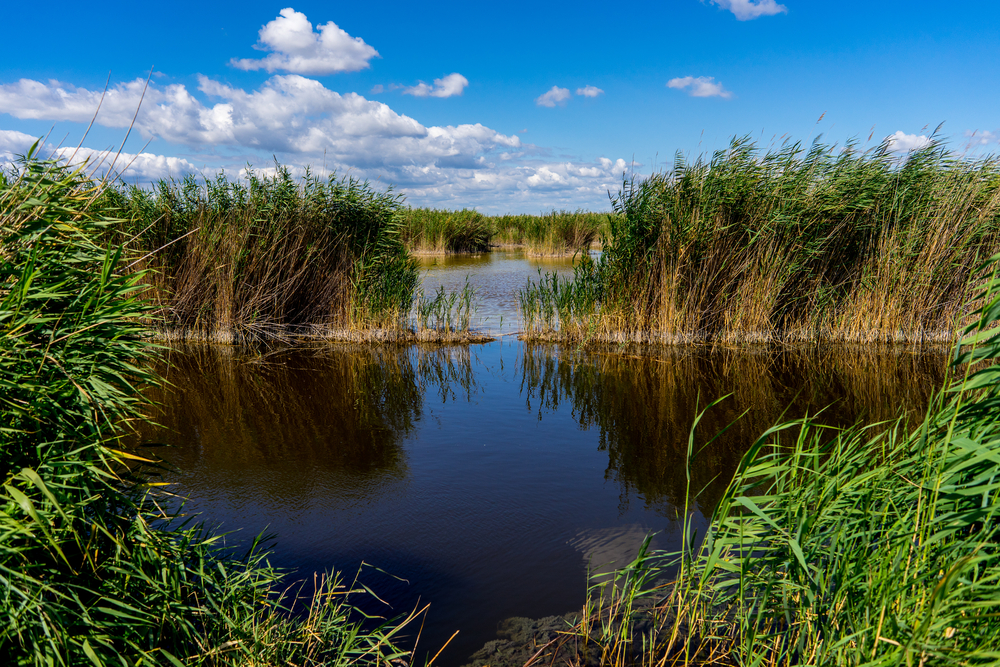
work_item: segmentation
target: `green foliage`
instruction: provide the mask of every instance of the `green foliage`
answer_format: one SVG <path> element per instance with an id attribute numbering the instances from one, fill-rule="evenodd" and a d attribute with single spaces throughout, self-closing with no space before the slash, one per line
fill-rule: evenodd
<path id="1" fill-rule="evenodd" d="M 471 253 L 488 252 L 495 232 L 488 218 L 474 210 L 449 211 L 433 209 L 409 209 L 402 214 L 403 220 L 401 237 L 406 246 L 414 250 L 428 252 Z"/>
<path id="2" fill-rule="evenodd" d="M 415 307 L 418 329 L 423 330 L 433 330 L 448 333 L 455 331 L 469 331 L 475 310 L 475 289 L 467 282 L 460 291 L 448 293 L 443 285 L 438 288 L 433 297 L 428 298 L 422 290 L 419 291 Z"/>
<path id="3" fill-rule="evenodd" d="M 21 170 L 0 184 L 0 553 L 1 606 L 0 651 L 5 664 L 36 665 L 327 664 L 384 663 L 400 655 L 389 641 L 395 629 L 384 625 L 364 633 L 346 600 L 351 591 L 334 578 L 321 583 L 305 620 L 287 614 L 291 600 L 274 594 L 279 577 L 255 541 L 243 557 L 224 550 L 219 537 L 162 510 L 143 467 L 154 461 L 122 445 L 131 425 L 142 417 L 141 385 L 158 381 L 146 369 L 156 349 L 143 338 L 152 307 L 139 297 L 146 274 L 124 270 L 121 248 L 100 243 L 121 233 L 121 221 L 106 217 L 95 203 L 102 193 L 79 174 L 53 163 L 29 158 Z"/>
<path id="4" fill-rule="evenodd" d="M 997 254 L 977 275 L 981 291 L 973 296 L 982 305 L 955 350 L 954 367 L 960 376 L 939 393 L 924 417 L 912 428 L 902 420 L 845 428 L 823 427 L 810 417 L 772 426 L 753 443 L 714 513 L 700 546 L 693 531 L 691 506 L 684 507 L 684 544 L 679 554 L 652 554 L 636 565 L 648 575 L 624 594 L 633 599 L 656 594 L 660 602 L 644 611 L 645 630 L 639 632 L 635 617 L 616 617 L 619 629 L 600 640 L 609 656 L 613 647 L 638 646 L 642 664 L 831 665 L 993 665 L 1000 657 L 1000 478 L 1000 366 L 1000 258 Z M 688 447 L 688 481 L 699 456 L 693 428 Z M 655 589 L 651 582 L 668 571 L 674 580 Z M 688 499 L 696 497 L 697 489 L 688 484 Z M 604 664 L 628 664 L 616 658 Z"/>

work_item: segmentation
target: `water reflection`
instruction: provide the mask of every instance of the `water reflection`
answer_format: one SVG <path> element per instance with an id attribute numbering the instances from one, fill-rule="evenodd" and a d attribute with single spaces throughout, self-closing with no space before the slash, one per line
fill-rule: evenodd
<path id="1" fill-rule="evenodd" d="M 671 518 L 684 503 L 688 439 L 696 414 L 710 402 L 728 394 L 728 398 L 705 414 L 696 433 L 691 489 L 699 494 L 696 504 L 703 514 L 710 515 L 746 450 L 762 432 L 778 422 L 810 415 L 823 424 L 841 425 L 894 419 L 904 414 L 912 417 L 925 409 L 933 389 L 944 382 L 945 360 L 941 353 L 901 348 L 872 349 L 816 347 L 713 351 L 703 348 L 674 348 L 647 350 L 643 353 L 584 353 L 536 344 L 525 349 L 521 387 L 527 406 L 540 420 L 545 412 L 568 408 L 582 429 L 599 428 L 599 448 L 608 454 L 606 478 L 620 484 L 622 505 L 639 496 L 647 507 Z"/>
<path id="2" fill-rule="evenodd" d="M 684 459 L 688 434 L 697 406 L 730 392 L 733 396 L 706 416 L 698 440 L 704 442 L 747 410 L 746 416 L 698 456 L 692 468 L 693 488 L 701 489 L 695 521 L 701 527 L 749 442 L 783 415 L 796 416 L 835 403 L 822 417 L 833 424 L 894 417 L 900 409 L 920 412 L 943 375 L 944 356 L 895 350 L 878 353 L 816 349 L 718 353 L 700 349 L 635 353 L 573 351 L 551 346 L 528 346 L 509 338 L 486 345 L 467 347 L 331 346 L 250 354 L 229 348 L 193 347 L 171 351 L 162 370 L 172 384 L 158 393 L 161 429 L 144 431 L 143 438 L 173 444 L 166 456 L 177 470 L 166 478 L 208 522 L 250 537 L 266 529 L 278 537 L 273 563 L 303 573 L 334 568 L 350 572 L 365 560 L 403 579 L 366 580 L 400 611 L 420 600 L 433 603 L 421 644 L 435 651 L 458 628 L 461 632 L 437 663 L 458 664 L 495 635 L 496 623 L 507 617 L 562 614 L 583 603 L 587 565 L 628 562 L 646 531 L 661 531 L 656 546 L 670 548 L 680 538 L 675 518 L 685 489 Z"/>

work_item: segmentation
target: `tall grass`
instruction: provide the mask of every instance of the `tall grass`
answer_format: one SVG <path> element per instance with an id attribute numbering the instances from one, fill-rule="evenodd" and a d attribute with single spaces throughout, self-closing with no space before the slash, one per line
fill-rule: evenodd
<path id="1" fill-rule="evenodd" d="M 98 204 L 102 192 L 82 176 L 55 163 L 35 161 L 30 154 L 21 171 L 0 178 L 0 574 L 0 652 L 6 665 L 70 665 L 383 664 L 406 655 L 392 645 L 399 627 L 376 622 L 363 626 L 348 599 L 359 587 L 346 585 L 335 576 L 323 579 L 301 618 L 286 613 L 296 596 L 280 596 L 279 577 L 256 540 L 243 555 L 224 550 L 222 541 L 189 520 L 164 511 L 147 471 L 156 463 L 143 452 L 127 448 L 125 439 L 146 408 L 139 389 L 158 380 L 146 368 L 157 350 L 144 338 L 154 307 L 140 298 L 146 274 L 124 264 L 121 246 L 103 246 L 123 222 L 106 216 Z"/>
<path id="2" fill-rule="evenodd" d="M 615 213 L 600 262 L 582 268 L 569 310 L 551 319 L 543 313 L 524 313 L 538 335 L 554 334 L 561 338 L 679 342 L 701 341 L 740 342 L 770 340 L 909 341 L 954 340 L 972 269 L 1000 248 L 1000 163 L 994 158 L 977 160 L 956 158 L 937 143 L 899 159 L 884 145 L 864 152 L 850 144 L 844 147 L 790 144 L 765 152 L 746 139 L 737 139 L 725 150 L 690 164 L 679 156 L 672 171 L 625 183 L 613 202 Z M 529 301 L 539 302 L 545 297 L 528 291 Z M 552 293 L 554 285 L 531 288 Z"/>
<path id="3" fill-rule="evenodd" d="M 609 230 L 610 215 L 606 213 L 561 210 L 537 216 L 529 215 L 505 215 L 492 218 L 495 229 L 495 243 L 501 247 L 524 247 L 531 256 L 557 256 L 582 252 L 584 253 L 597 243 Z"/>
<path id="4" fill-rule="evenodd" d="M 474 210 L 463 209 L 459 211 L 450 211 L 433 209 L 411 208 L 402 214 L 401 238 L 406 246 L 414 252 L 423 253 L 480 253 L 489 251 L 495 231 L 494 227 L 488 218 Z"/>
<path id="5" fill-rule="evenodd" d="M 401 327 L 410 309 L 417 278 L 415 267 L 400 239 L 400 197 L 351 178 L 321 180 L 308 174 L 299 182 L 281 167 L 273 177 L 249 173 L 246 182 L 228 180 L 223 176 L 200 185 L 192 176 L 180 183 L 160 181 L 152 191 L 135 187 L 107 188 L 96 204 L 130 224 L 116 229 L 113 241 L 123 244 L 136 267 L 149 270 L 150 296 L 160 307 L 165 329 L 186 335 L 226 341 L 247 339 L 283 330 L 288 331 Z"/>
<path id="6" fill-rule="evenodd" d="M 401 236 L 408 248 L 417 253 L 476 253 L 487 252 L 492 248 L 521 248 L 530 256 L 561 256 L 583 252 L 591 248 L 608 229 L 609 214 L 578 211 L 555 211 L 538 216 L 524 215 L 485 216 L 473 210 L 450 211 L 431 209 L 410 209 L 403 214 L 404 221 Z"/>
<path id="7" fill-rule="evenodd" d="M 599 606 L 596 591 L 585 624 L 577 631 L 602 657 L 601 664 L 872 665 L 994 665 L 1000 658 L 1000 481 L 996 472 L 1000 459 L 1000 279 L 997 255 L 988 266 L 975 298 L 982 305 L 954 352 L 955 379 L 940 392 L 923 419 L 913 426 L 899 420 L 840 429 L 823 428 L 808 418 L 774 426 L 763 433 L 751 447 L 712 517 L 707 534 L 700 541 L 685 518 L 683 548 L 674 555 L 645 555 L 619 574 L 619 590 L 600 593 L 618 604 Z M 688 446 L 688 475 L 698 459 L 693 430 Z M 697 486 L 688 483 L 689 499 L 697 496 Z M 642 608 L 641 599 L 656 600 Z"/>

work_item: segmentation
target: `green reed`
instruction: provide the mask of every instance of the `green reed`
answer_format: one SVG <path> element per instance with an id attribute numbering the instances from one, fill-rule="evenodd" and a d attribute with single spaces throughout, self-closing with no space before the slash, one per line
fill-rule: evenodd
<path id="1" fill-rule="evenodd" d="M 987 665 L 1000 661 L 1000 480 L 996 474 L 1000 458 L 1000 254 L 983 267 L 973 298 L 981 305 L 956 346 L 953 361 L 955 379 L 937 394 L 925 416 L 914 425 L 901 420 L 842 428 L 823 427 L 810 417 L 776 425 L 765 431 L 750 448 L 700 539 L 692 528 L 692 503 L 699 489 L 689 484 L 682 520 L 684 540 L 680 553 L 646 555 L 636 566 L 649 574 L 623 596 L 656 596 L 656 603 L 636 614 L 614 616 L 614 610 L 599 611 L 617 620 L 621 631 L 601 635 L 593 619 L 576 630 L 607 657 L 602 664 L 873 665 Z M 699 454 L 693 430 L 688 445 L 688 475 Z M 634 621 L 640 617 L 648 623 L 640 633 Z"/>
<path id="2" fill-rule="evenodd" d="M 418 208 L 405 210 L 402 214 L 401 238 L 405 245 L 414 252 L 437 253 L 480 253 L 489 251 L 495 231 L 490 219 L 474 210 L 447 211 L 443 210 Z"/>
<path id="3" fill-rule="evenodd" d="M 609 228 L 609 215 L 604 213 L 556 211 L 541 215 L 518 215 L 486 216 L 473 210 L 450 211 L 418 208 L 404 211 L 401 237 L 408 248 L 415 252 L 428 253 L 476 253 L 487 252 L 492 248 L 523 248 L 530 256 L 559 256 L 587 251 Z"/>
<path id="4" fill-rule="evenodd" d="M 286 169 L 279 167 L 272 177 L 251 172 L 244 181 L 230 181 L 223 176 L 201 183 L 189 176 L 181 182 L 161 181 L 151 190 L 123 186 L 104 189 L 96 205 L 127 221 L 110 240 L 123 244 L 134 266 L 150 270 L 148 296 L 159 305 L 165 329 L 209 339 L 236 340 L 259 337 L 279 329 L 401 327 L 410 308 L 417 279 L 416 269 L 400 239 L 402 198 L 391 191 L 382 192 L 354 178 L 319 179 L 307 173 L 304 179 L 295 180 Z"/>
<path id="5" fill-rule="evenodd" d="M 468 332 L 471 326 L 472 319 L 476 311 L 475 290 L 469 283 L 468 278 L 462 289 L 456 292 L 448 292 L 442 284 L 432 296 L 428 297 L 423 290 L 419 290 L 415 304 L 415 311 L 418 330 L 423 331 L 432 330 L 446 333 L 459 332 Z"/>
<path id="6" fill-rule="evenodd" d="M 882 145 L 864 152 L 851 143 L 846 146 L 787 144 L 765 152 L 746 139 L 735 139 L 727 149 L 690 163 L 679 156 L 671 171 L 625 182 L 613 202 L 615 213 L 596 269 L 597 305 L 586 328 L 598 339 L 672 342 L 797 340 L 890 341 L 954 340 L 973 268 L 1000 249 L 1000 161 L 956 157 L 937 143 L 899 158 Z M 564 332 L 568 340 L 580 337 L 580 330 Z"/>
<path id="7" fill-rule="evenodd" d="M 127 447 L 128 436 L 148 408 L 139 390 L 160 380 L 147 369 L 159 350 L 146 339 L 156 306 L 141 298 L 149 273 L 127 266 L 121 246 L 105 244 L 128 223 L 105 215 L 100 187 L 57 163 L 37 161 L 30 154 L 19 170 L 0 178 L 0 521 L 0 652 L 6 664 L 27 665 L 313 665 L 382 664 L 409 656 L 393 645 L 401 625 L 363 619 L 349 601 L 365 590 L 334 575 L 320 579 L 311 598 L 280 591 L 281 574 L 269 565 L 259 538 L 241 555 L 188 517 L 162 509 L 170 502 L 152 475 L 161 464 L 145 451 Z M 289 609 L 303 605 L 306 613 L 292 616 Z"/>

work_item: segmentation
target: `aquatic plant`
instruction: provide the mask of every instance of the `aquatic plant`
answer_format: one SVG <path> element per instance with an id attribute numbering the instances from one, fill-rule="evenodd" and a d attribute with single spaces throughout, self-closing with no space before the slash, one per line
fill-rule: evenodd
<path id="1" fill-rule="evenodd" d="M 392 645 L 400 626 L 356 616 L 348 599 L 362 589 L 333 575 L 317 581 L 315 594 L 304 601 L 279 589 L 280 573 L 271 567 L 258 539 L 241 556 L 189 518 L 168 511 L 153 473 L 160 464 L 146 451 L 128 447 L 126 437 L 147 408 L 139 389 L 158 380 L 147 368 L 157 351 L 146 337 L 154 306 L 141 298 L 147 273 L 125 264 L 122 247 L 103 243 L 119 234 L 123 221 L 108 217 L 100 205 L 101 189 L 82 174 L 55 163 L 34 160 L 33 150 L 19 170 L 0 181 L 0 521 L 0 653 L 7 665 L 74 665 L 382 664 L 409 655 Z M 301 603 L 306 613 L 294 617 L 288 610 Z"/>
<path id="2" fill-rule="evenodd" d="M 459 211 L 451 211 L 421 208 L 402 211 L 400 238 L 410 251 L 425 253 L 477 253 L 489 251 L 495 231 L 490 219 L 474 210 L 463 209 Z"/>
<path id="3" fill-rule="evenodd" d="M 432 297 L 428 297 L 423 290 L 419 290 L 415 305 L 415 309 L 418 331 L 432 330 L 447 333 L 469 331 L 476 308 L 475 297 L 475 291 L 466 278 L 466 283 L 462 289 L 456 292 L 448 292 L 442 284 Z"/>
<path id="4" fill-rule="evenodd" d="M 581 279 L 598 282 L 593 303 L 586 304 L 586 323 L 560 331 L 565 339 L 591 338 L 610 341 L 735 342 L 782 340 L 898 341 L 955 340 L 972 269 L 1000 248 L 1000 161 L 955 157 L 937 142 L 899 159 L 885 144 L 864 152 L 852 144 L 840 147 L 815 143 L 808 150 L 795 142 L 764 152 L 747 139 L 735 139 L 729 148 L 690 163 L 679 155 L 672 171 L 625 182 L 613 202 L 615 212 L 601 258 Z M 551 323 L 535 318 L 537 332 L 545 335 Z"/>
<path id="5" fill-rule="evenodd" d="M 486 216 L 473 210 L 450 211 L 418 208 L 404 211 L 401 237 L 408 248 L 417 253 L 474 253 L 487 252 L 492 248 L 522 248 L 530 256 L 560 256 L 587 251 L 607 229 L 609 214 L 603 213 L 556 211 L 541 215 L 518 215 Z"/>
<path id="6" fill-rule="evenodd" d="M 308 174 L 299 182 L 285 168 L 279 167 L 272 176 L 249 171 L 245 181 L 230 181 L 223 175 L 201 184 L 191 175 L 181 182 L 159 181 L 153 190 L 121 186 L 103 190 L 96 206 L 129 222 L 116 230 L 112 241 L 122 244 L 133 266 L 148 270 L 149 298 L 159 305 L 163 329 L 184 335 L 228 341 L 254 338 L 283 330 L 388 327 L 401 327 L 411 305 L 417 278 L 416 269 L 400 239 L 401 197 L 352 178 L 320 179 Z"/>

